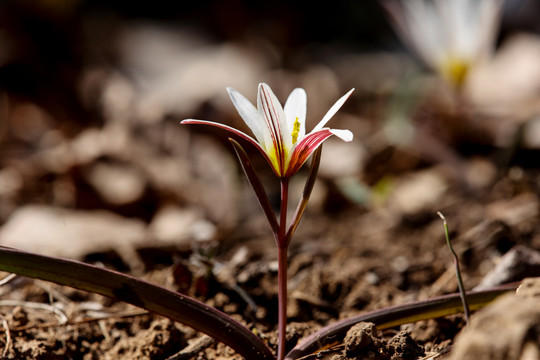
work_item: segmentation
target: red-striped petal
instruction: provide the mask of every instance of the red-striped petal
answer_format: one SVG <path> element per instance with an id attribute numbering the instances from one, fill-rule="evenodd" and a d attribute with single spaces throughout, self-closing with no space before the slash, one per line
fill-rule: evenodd
<path id="1" fill-rule="evenodd" d="M 281 176 L 278 169 L 275 168 L 266 151 L 254 138 L 243 132 L 239 130 L 229 126 L 219 123 L 205 120 L 191 119 L 186 119 L 182 121 L 181 120 L 181 124 L 193 124 L 208 125 L 217 127 L 228 131 L 232 133 L 241 138 L 246 140 L 255 146 L 261 153 L 272 168 L 276 175 Z"/>
<path id="2" fill-rule="evenodd" d="M 330 129 L 325 128 L 307 135 L 297 144 L 291 156 L 288 168 L 285 175 L 286 177 L 290 177 L 294 175 L 301 167 L 307 160 L 312 153 L 329 137 L 333 135 Z"/>

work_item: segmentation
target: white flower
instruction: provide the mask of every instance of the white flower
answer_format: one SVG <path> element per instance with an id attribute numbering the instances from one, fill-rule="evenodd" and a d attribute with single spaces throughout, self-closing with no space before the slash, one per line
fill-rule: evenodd
<path id="1" fill-rule="evenodd" d="M 503 0 L 386 0 L 383 4 L 389 13 L 392 23 L 398 34 L 407 45 L 414 50 L 425 63 L 440 74 L 445 80 L 458 87 L 463 84 L 471 68 L 490 55 L 493 49 L 495 37 L 498 30 Z"/>
<path id="2" fill-rule="evenodd" d="M 319 145 L 330 136 L 335 135 L 345 141 L 351 141 L 354 135 L 348 130 L 338 130 L 325 127 L 326 124 L 339 109 L 353 91 L 351 90 L 337 101 L 313 130 L 307 134 L 305 130 L 307 98 L 304 89 L 298 88 L 292 91 L 283 108 L 267 83 L 260 83 L 258 89 L 257 108 L 242 95 L 231 87 L 227 89 L 234 105 L 242 118 L 254 135 L 255 139 L 241 131 L 226 125 L 210 121 L 191 119 L 182 120 L 181 124 L 203 124 L 216 126 L 229 131 L 250 142 L 259 149 L 270 165 L 277 176 L 282 177 L 289 177 L 295 174 Z"/>

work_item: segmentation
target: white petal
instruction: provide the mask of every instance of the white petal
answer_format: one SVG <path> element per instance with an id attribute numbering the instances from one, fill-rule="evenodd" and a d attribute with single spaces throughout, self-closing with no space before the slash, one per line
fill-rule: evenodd
<path id="1" fill-rule="evenodd" d="M 354 90 L 355 89 L 351 89 L 348 93 L 341 97 L 330 109 L 319 123 L 312 131 L 313 132 L 317 131 L 323 128 L 326 124 L 332 117 L 341 107 L 350 95 Z"/>
<path id="2" fill-rule="evenodd" d="M 268 85 L 262 82 L 259 86 L 258 102 L 257 105 L 259 113 L 259 117 L 264 120 L 261 126 L 265 127 L 262 131 L 265 138 L 265 146 L 269 152 L 272 147 L 280 151 L 286 151 L 292 147 L 292 137 L 288 127 L 284 111 L 279 101 Z"/>
<path id="3" fill-rule="evenodd" d="M 334 135 L 347 142 L 349 142 L 353 140 L 353 134 L 351 131 L 347 130 L 334 129 L 330 129 L 330 132 Z"/>
<path id="4" fill-rule="evenodd" d="M 264 140 L 264 138 L 259 118 L 258 112 L 254 105 L 241 94 L 237 91 L 232 88 L 226 88 L 233 103 L 238 112 L 246 124 L 250 129 L 254 135 L 257 140 L 262 143 Z"/>
<path id="5" fill-rule="evenodd" d="M 284 109 L 285 114 L 289 128 L 289 130 L 291 133 L 294 127 L 294 122 L 298 119 L 300 126 L 298 138 L 302 138 L 305 134 L 306 111 L 307 107 L 307 96 L 305 90 L 301 88 L 297 88 L 292 91 L 287 100 L 285 104 Z"/>
<path id="6" fill-rule="evenodd" d="M 478 24 L 479 31 L 482 32 L 479 47 L 476 54 L 477 60 L 484 60 L 485 57 L 490 56 L 493 50 L 496 36 L 498 31 L 501 19 L 501 14 L 504 0 L 495 0 L 491 1 L 483 1 L 480 7 L 479 12 L 480 12 Z"/>
<path id="7" fill-rule="evenodd" d="M 390 16 L 392 23 L 398 34 L 407 45 L 416 52 L 419 57 L 429 66 L 436 68 L 436 66 L 444 55 L 444 40 L 443 26 L 440 18 L 433 1 L 419 0 L 410 0 L 406 1 L 392 0 L 388 0 L 383 3 Z"/>
<path id="8" fill-rule="evenodd" d="M 435 5 L 439 3 L 429 2 L 425 0 L 417 0 L 413 2 L 405 2 L 406 16 L 411 33 L 413 50 L 415 48 L 422 60 L 429 66 L 436 69 L 441 60 L 446 58 L 447 44 L 449 41 L 445 29 L 445 19 L 439 8 Z"/>

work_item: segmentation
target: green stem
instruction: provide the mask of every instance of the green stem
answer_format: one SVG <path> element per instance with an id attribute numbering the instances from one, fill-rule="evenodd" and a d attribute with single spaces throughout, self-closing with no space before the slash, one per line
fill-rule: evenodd
<path id="1" fill-rule="evenodd" d="M 441 212 L 437 212 L 443 221 L 444 228 L 446 241 L 449 248 L 453 256 L 457 281 L 458 283 L 459 293 L 462 301 L 466 322 L 469 325 L 470 311 L 466 294 L 463 283 L 459 263 L 459 259 L 451 244 L 449 234 L 447 223 L 445 218 Z"/>

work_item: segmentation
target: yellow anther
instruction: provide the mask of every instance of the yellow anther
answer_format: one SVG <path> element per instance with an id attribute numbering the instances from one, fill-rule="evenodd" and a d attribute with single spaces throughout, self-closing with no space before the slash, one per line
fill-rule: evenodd
<path id="1" fill-rule="evenodd" d="M 300 129 L 300 123 L 298 118 L 297 116 L 293 125 L 292 138 L 292 144 L 294 145 L 296 142 L 297 141 Z"/>
<path id="2" fill-rule="evenodd" d="M 464 83 L 469 72 L 470 68 L 470 64 L 466 61 L 458 59 L 451 58 L 442 65 L 442 72 L 444 77 L 451 83 L 459 89 Z"/>

